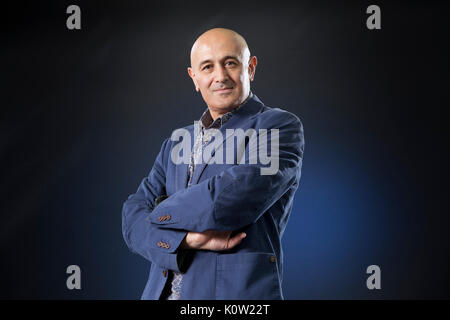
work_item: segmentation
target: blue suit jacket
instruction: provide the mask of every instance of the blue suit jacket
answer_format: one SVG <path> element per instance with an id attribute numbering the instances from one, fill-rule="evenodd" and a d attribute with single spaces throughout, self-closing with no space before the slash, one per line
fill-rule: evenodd
<path id="1" fill-rule="evenodd" d="M 283 275 L 283 255 L 281 239 L 292 208 L 294 195 L 299 183 L 304 146 L 303 127 L 298 117 L 284 110 L 265 106 L 254 94 L 220 129 L 223 136 L 223 141 L 227 140 L 226 129 L 240 128 L 244 131 L 252 127 L 258 133 L 260 129 L 279 129 L 279 171 L 272 175 L 261 175 L 261 164 L 230 164 L 204 163 L 196 165 L 191 187 L 187 187 L 188 163 L 175 164 L 171 157 L 172 148 L 179 142 L 166 138 L 148 177 L 144 178 L 136 193 L 129 196 L 123 205 L 122 216 L 123 236 L 128 247 L 151 262 L 149 277 L 141 299 L 159 299 L 167 279 L 167 269 L 183 272 L 181 299 L 283 299 L 281 284 Z M 246 232 L 247 236 L 240 244 L 231 250 L 218 252 L 202 250 L 177 250 L 187 231 L 201 232 L 208 230 L 237 230 Z M 167 194 L 167 199 L 155 206 L 155 198 Z M 193 136 L 194 125 L 183 128 Z M 191 148 L 194 142 L 191 138 Z"/>

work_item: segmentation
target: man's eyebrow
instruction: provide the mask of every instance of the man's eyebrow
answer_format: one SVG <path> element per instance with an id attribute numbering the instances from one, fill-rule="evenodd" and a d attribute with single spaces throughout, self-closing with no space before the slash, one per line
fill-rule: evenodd
<path id="1" fill-rule="evenodd" d="M 229 55 L 222 58 L 223 62 L 224 61 L 228 59 L 233 59 L 239 61 L 238 57 L 236 56 Z M 211 63 L 213 61 L 209 59 L 205 60 L 204 60 L 198 64 L 200 68 L 203 64 L 207 63 Z"/>
<path id="2" fill-rule="evenodd" d="M 208 59 L 206 60 L 205 60 L 199 63 L 199 66 L 200 68 L 203 64 L 212 62 L 212 60 Z"/>

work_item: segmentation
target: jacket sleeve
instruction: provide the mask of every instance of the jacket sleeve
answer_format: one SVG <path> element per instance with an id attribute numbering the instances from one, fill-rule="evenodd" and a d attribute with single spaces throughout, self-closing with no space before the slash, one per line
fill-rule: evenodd
<path id="1" fill-rule="evenodd" d="M 273 129 L 279 129 L 279 168 L 274 175 L 261 175 L 261 164 L 237 164 L 210 178 L 175 193 L 169 198 L 158 206 L 148 218 L 154 224 L 161 228 L 182 229 L 197 232 L 202 232 L 206 230 L 236 230 L 253 223 L 292 187 L 297 188 L 300 177 L 304 145 L 303 127 L 301 121 L 293 114 L 286 112 L 279 112 L 267 119 L 267 124 L 262 128 Z"/>
<path id="2" fill-rule="evenodd" d="M 139 254 L 148 260 L 163 268 L 178 271 L 182 271 L 182 260 L 184 257 L 184 250 L 177 250 L 187 232 L 182 230 L 168 229 L 162 229 L 155 225 L 150 223 L 147 219 L 156 206 L 155 202 L 156 198 L 166 193 L 165 182 L 165 162 L 164 155 L 168 140 L 167 138 L 163 144 L 160 152 L 157 157 L 148 177 L 144 178 L 139 187 L 136 193 L 130 195 L 123 205 L 122 212 L 122 231 L 124 239 L 127 245 L 132 252 Z"/>

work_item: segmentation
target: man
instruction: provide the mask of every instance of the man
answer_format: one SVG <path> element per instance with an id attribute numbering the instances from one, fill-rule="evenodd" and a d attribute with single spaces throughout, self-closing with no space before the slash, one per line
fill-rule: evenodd
<path id="1" fill-rule="evenodd" d="M 183 140 L 190 148 L 188 161 L 181 161 L 179 134 L 165 140 L 148 177 L 143 180 L 135 194 L 130 195 L 122 208 L 123 237 L 129 248 L 151 262 L 150 274 L 141 299 L 283 299 L 281 284 L 283 272 L 281 239 L 292 208 L 294 194 L 298 187 L 304 148 L 303 128 L 299 118 L 283 109 L 266 107 L 250 90 L 250 83 L 254 78 L 258 58 L 251 55 L 244 37 L 229 29 L 217 28 L 206 31 L 196 40 L 191 51 L 191 66 L 188 71 L 197 91 L 201 93 L 207 107 L 198 124 L 182 128 Z M 244 132 L 248 139 L 239 139 L 238 132 Z M 268 158 L 276 164 L 267 170 Z M 231 161 L 221 161 L 220 155 Z M 266 152 L 270 144 L 271 156 Z M 239 142 L 234 146 L 234 137 Z M 270 135 L 270 143 L 265 144 Z"/>

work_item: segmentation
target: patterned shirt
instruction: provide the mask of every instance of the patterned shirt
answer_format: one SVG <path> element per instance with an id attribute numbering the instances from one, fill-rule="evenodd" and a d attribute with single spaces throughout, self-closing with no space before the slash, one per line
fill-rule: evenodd
<path id="1" fill-rule="evenodd" d="M 211 139 L 214 134 L 214 130 L 208 130 L 213 128 L 218 129 L 228 121 L 236 111 L 246 104 L 246 103 L 253 95 L 251 91 L 246 100 L 236 108 L 229 112 L 213 120 L 208 108 L 204 111 L 200 119 L 198 128 L 199 130 L 191 154 L 190 162 L 188 168 L 187 188 L 191 186 L 193 174 L 194 174 L 195 165 L 201 163 L 202 151 L 203 149 Z M 173 278 L 171 284 L 171 293 L 167 300 L 180 300 L 180 295 L 182 283 L 182 273 L 173 271 Z"/>

